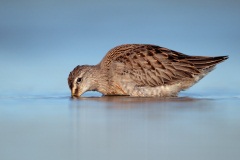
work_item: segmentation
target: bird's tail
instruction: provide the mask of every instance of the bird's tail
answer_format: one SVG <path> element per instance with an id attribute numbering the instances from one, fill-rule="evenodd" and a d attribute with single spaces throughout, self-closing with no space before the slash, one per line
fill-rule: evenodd
<path id="1" fill-rule="evenodd" d="M 212 69 L 218 64 L 228 59 L 228 56 L 224 56 L 212 57 L 208 57 L 198 56 L 196 57 L 189 57 L 189 59 L 188 60 L 194 64 L 194 65 L 197 69 L 204 70 Z"/>

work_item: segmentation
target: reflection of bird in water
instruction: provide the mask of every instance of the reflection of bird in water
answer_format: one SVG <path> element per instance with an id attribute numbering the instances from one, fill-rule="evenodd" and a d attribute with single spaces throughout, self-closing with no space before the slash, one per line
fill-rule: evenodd
<path id="1" fill-rule="evenodd" d="M 96 91 L 100 92 L 104 95 L 125 95 L 137 97 L 172 97 L 177 96 L 178 92 L 186 89 L 192 86 L 207 74 L 214 69 L 217 64 L 227 59 L 227 56 L 214 57 L 196 56 L 190 56 L 165 48 L 153 45 L 137 44 L 128 44 L 124 45 L 118 46 L 108 52 L 101 62 L 97 65 L 84 65 L 75 67 L 72 72 L 69 73 L 68 82 L 73 97 L 78 97 L 87 91 Z"/>

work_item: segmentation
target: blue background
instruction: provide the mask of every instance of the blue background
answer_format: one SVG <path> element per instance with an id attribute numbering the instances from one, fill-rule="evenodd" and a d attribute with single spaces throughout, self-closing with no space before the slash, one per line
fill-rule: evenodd
<path id="1" fill-rule="evenodd" d="M 191 55 L 217 56 L 224 55 L 229 55 L 230 59 L 220 65 L 211 73 L 189 91 L 197 92 L 213 90 L 219 93 L 231 93 L 238 92 L 240 88 L 239 64 L 240 56 L 240 34 L 239 30 L 240 26 L 240 1 L 232 0 L 225 1 L 221 0 L 216 1 L 210 0 L 195 1 L 189 0 L 170 0 L 166 1 L 156 0 L 123 0 L 119 1 L 115 0 L 89 0 L 85 1 L 69 0 L 0 0 L 0 84 L 1 94 L 16 94 L 59 93 L 70 94 L 67 84 L 67 78 L 70 71 L 78 64 L 98 64 L 108 50 L 120 44 L 133 43 L 140 43 L 155 44 Z"/>
<path id="2" fill-rule="evenodd" d="M 222 0 L 201 0 L 196 1 L 190 0 L 144 0 L 88 0 L 84 1 L 68 0 L 0 0 L 0 160 L 43 160 L 48 159 L 55 160 L 104 160 L 108 159 L 121 160 L 153 160 L 157 159 L 180 160 L 216 160 L 237 159 L 240 155 L 239 149 L 240 121 L 240 78 L 239 74 L 240 64 L 240 0 Z M 70 100 L 70 93 L 67 83 L 68 74 L 78 64 L 98 64 L 108 50 L 118 45 L 127 43 L 142 43 L 155 44 L 191 55 L 217 56 L 224 55 L 230 55 L 229 59 L 223 63 L 218 65 L 216 69 L 197 84 L 177 98 L 168 99 L 116 97 L 87 98 L 82 97 L 78 100 Z"/>

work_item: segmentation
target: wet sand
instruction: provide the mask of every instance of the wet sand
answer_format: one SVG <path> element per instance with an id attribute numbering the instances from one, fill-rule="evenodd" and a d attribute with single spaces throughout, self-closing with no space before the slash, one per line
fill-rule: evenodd
<path id="1" fill-rule="evenodd" d="M 18 159 L 31 160 L 41 160 L 45 159 L 58 160 L 74 159 L 89 160 L 104 160 L 108 159 L 119 160 L 131 160 L 135 159 L 142 160 L 174 160 L 178 159 L 189 160 L 214 160 L 238 159 L 240 156 L 239 147 L 240 149 L 240 97 L 210 98 L 206 98 L 186 97 L 161 99 L 157 98 L 104 97 L 92 97 L 76 99 L 72 99 L 65 95 L 63 96 L 5 97 L 0 97 L 0 160 L 14 160 Z"/>

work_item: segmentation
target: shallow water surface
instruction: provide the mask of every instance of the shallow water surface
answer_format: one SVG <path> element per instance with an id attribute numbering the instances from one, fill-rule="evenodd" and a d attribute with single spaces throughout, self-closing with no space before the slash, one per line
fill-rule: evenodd
<path id="1" fill-rule="evenodd" d="M 240 136 L 240 97 L 183 97 L 166 99 L 152 98 L 107 97 L 92 97 L 76 99 L 72 99 L 67 96 L 34 96 L 12 97 L 0 97 L 0 160 L 13 160 L 17 159 L 32 160 L 53 159 L 62 160 L 70 159 L 93 160 L 97 159 L 102 160 L 110 159 L 119 160 L 130 160 L 134 159 L 145 160 L 155 160 L 161 159 L 165 160 L 188 159 L 200 160 L 204 159 L 214 160 L 236 159 L 240 157 L 240 144 L 239 140 Z"/>

